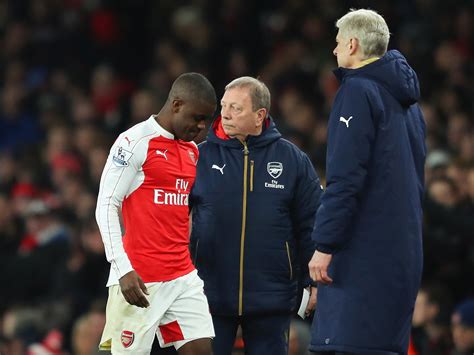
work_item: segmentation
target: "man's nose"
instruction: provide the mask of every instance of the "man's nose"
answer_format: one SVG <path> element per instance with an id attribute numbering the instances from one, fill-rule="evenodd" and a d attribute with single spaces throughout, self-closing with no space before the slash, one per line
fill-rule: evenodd
<path id="1" fill-rule="evenodd" d="M 221 108 L 221 115 L 222 119 L 226 119 L 226 120 L 230 119 L 230 117 L 229 110 L 226 108 Z"/>

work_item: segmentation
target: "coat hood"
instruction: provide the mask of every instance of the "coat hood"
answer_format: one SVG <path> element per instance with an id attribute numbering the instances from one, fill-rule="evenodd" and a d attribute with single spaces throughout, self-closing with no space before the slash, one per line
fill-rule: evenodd
<path id="1" fill-rule="evenodd" d="M 249 136 L 247 139 L 247 144 L 249 148 L 256 148 L 265 146 L 282 137 L 271 117 L 267 117 L 263 124 L 263 129 L 261 134 L 257 136 Z M 224 131 L 221 124 L 222 120 L 221 116 L 218 116 L 212 124 L 207 136 L 207 141 L 210 142 L 226 146 L 230 148 L 242 149 L 242 143 L 238 139 L 227 136 Z"/>
<path id="2" fill-rule="evenodd" d="M 378 60 L 360 68 L 356 69 L 338 68 L 334 72 L 339 81 L 343 81 L 351 76 L 365 77 L 378 83 L 385 88 L 404 106 L 410 106 L 419 100 L 420 96 L 420 90 L 418 78 L 414 70 L 409 65 L 405 57 L 398 50 L 391 50 Z"/>

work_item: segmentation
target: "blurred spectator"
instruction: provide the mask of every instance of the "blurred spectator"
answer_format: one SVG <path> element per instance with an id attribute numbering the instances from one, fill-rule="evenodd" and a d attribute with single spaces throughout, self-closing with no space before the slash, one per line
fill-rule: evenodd
<path id="1" fill-rule="evenodd" d="M 474 164 L 473 166 L 472 164 L 467 173 L 467 179 L 466 177 L 467 183 L 467 191 L 468 197 L 470 201 L 471 205 L 474 204 Z"/>
<path id="2" fill-rule="evenodd" d="M 50 127 L 47 136 L 45 148 L 45 158 L 48 163 L 52 164 L 54 159 L 57 157 L 72 151 L 73 142 L 71 138 L 72 134 L 70 128 L 64 125 L 58 125 L 56 126 Z"/>
<path id="3" fill-rule="evenodd" d="M 455 355 L 472 355 L 474 352 L 474 299 L 467 299 L 458 305 L 455 309 L 452 316 L 452 330 L 453 340 L 455 347 L 454 351 L 450 354 Z"/>
<path id="4" fill-rule="evenodd" d="M 9 292 L 0 294 L 0 298 L 7 304 L 19 304 L 27 302 L 31 304 L 47 301 L 51 295 L 57 281 L 57 274 L 64 266 L 69 250 L 70 237 L 66 228 L 54 215 L 42 200 L 32 200 L 24 212 L 25 232 L 15 253 L 1 260 L 4 271 L 0 276 L 1 283 L 9 286 Z"/>
<path id="5" fill-rule="evenodd" d="M 290 325 L 289 340 L 289 350 L 288 355 L 309 355 L 310 353 L 308 349 L 309 347 L 311 336 L 310 329 L 310 325 L 306 322 L 296 318 L 292 320 Z"/>
<path id="6" fill-rule="evenodd" d="M 414 352 L 419 355 L 449 355 L 452 348 L 450 332 L 450 324 L 451 300 L 448 291 L 439 286 L 431 285 L 424 285 L 419 290 L 416 301 L 413 315 L 411 341 Z"/>
<path id="7" fill-rule="evenodd" d="M 29 307 L 21 307 L 13 308 L 7 311 L 0 320 L 1 327 L 6 340 L 6 349 L 5 354 L 18 354 L 39 355 L 48 354 L 53 355 L 58 354 L 64 354 L 63 346 L 64 334 L 58 329 L 64 325 L 64 320 L 67 314 L 61 304 L 49 305 L 44 304 L 40 307 L 31 308 Z"/>
<path id="8" fill-rule="evenodd" d="M 99 352 L 97 344 L 98 344 L 105 324 L 105 312 L 98 309 L 93 309 L 79 318 L 78 318 L 73 326 L 72 339 L 72 346 L 73 354 L 78 355 L 86 355 L 103 354 L 103 352 Z"/>
<path id="9" fill-rule="evenodd" d="M 80 93 L 78 93 L 72 97 L 72 119 L 75 123 L 79 124 L 86 123 L 90 123 L 96 121 L 98 114 L 94 105 L 92 99 Z"/>
<path id="10" fill-rule="evenodd" d="M 12 188 L 15 182 L 16 178 L 16 173 L 17 165 L 12 155 L 7 153 L 0 153 L 0 166 L 2 167 L 0 170 L 0 192 L 8 193 Z"/>
<path id="11" fill-rule="evenodd" d="M 19 85 L 8 85 L 3 87 L 0 97 L 1 104 L 0 115 L 0 151 L 10 150 L 11 151 L 17 151 L 21 148 L 33 145 L 38 142 L 41 137 L 42 133 L 36 116 L 25 109 L 24 101 L 26 93 L 23 87 Z"/>
<path id="12" fill-rule="evenodd" d="M 101 174 L 107 158 L 108 156 L 108 148 L 101 146 L 97 146 L 90 150 L 87 158 L 89 165 L 87 170 L 89 175 L 90 184 L 94 192 L 98 192 Z"/>
<path id="13" fill-rule="evenodd" d="M 430 182 L 432 179 L 441 177 L 446 175 L 446 170 L 451 160 L 450 155 L 445 151 L 440 149 L 436 149 L 429 152 L 426 159 L 425 166 L 425 182 Z"/>
<path id="14" fill-rule="evenodd" d="M 113 70 L 108 66 L 97 66 L 93 72 L 91 92 L 95 107 L 98 113 L 106 117 L 114 114 L 118 108 L 118 103 L 121 93 L 122 95 L 117 79 Z"/>
<path id="15" fill-rule="evenodd" d="M 19 246 L 23 232 L 23 226 L 19 218 L 15 215 L 14 211 L 11 207 L 9 199 L 4 193 L 0 193 L 0 259 L 4 260 L 8 257 L 16 252 Z"/>
<path id="16" fill-rule="evenodd" d="M 148 91 L 143 90 L 135 93 L 134 94 L 131 99 L 131 115 L 130 119 L 132 125 L 140 122 L 152 112 L 158 112 L 160 107 L 157 103 L 152 93 Z"/>
<path id="17" fill-rule="evenodd" d="M 450 178 L 446 176 L 441 176 L 432 179 L 428 185 L 424 208 L 426 223 L 424 236 L 425 264 L 425 278 L 432 280 L 438 280 L 448 285 L 457 300 L 466 292 L 474 291 L 470 282 L 466 284 L 465 280 L 469 280 L 474 275 L 468 256 L 472 246 L 472 232 L 474 228 L 474 222 L 472 218 L 474 207 L 471 202 L 461 200 L 460 187 Z"/>
<path id="18" fill-rule="evenodd" d="M 56 289 L 57 295 L 66 300 L 71 308 L 71 312 L 76 316 L 82 314 L 93 305 L 97 298 L 106 298 L 107 294 L 107 289 L 103 286 L 107 280 L 109 269 L 109 265 L 103 257 L 104 252 L 104 248 L 97 225 L 92 215 L 83 220 L 77 234 L 73 248 L 68 258 L 65 266 L 59 273 L 58 279 L 60 280 Z"/>

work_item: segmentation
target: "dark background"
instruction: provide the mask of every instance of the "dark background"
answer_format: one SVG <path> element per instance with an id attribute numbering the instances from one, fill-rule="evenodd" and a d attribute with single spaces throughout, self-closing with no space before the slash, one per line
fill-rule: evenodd
<path id="1" fill-rule="evenodd" d="M 327 118 L 338 84 L 332 73 L 337 64 L 332 52 L 335 45 L 335 21 L 351 8 L 371 7 L 384 15 L 392 34 L 390 47 L 401 50 L 419 75 L 422 92 L 421 104 L 427 123 L 429 155 L 427 159 L 424 243 L 425 249 L 424 282 L 440 284 L 450 295 L 450 302 L 444 305 L 447 325 L 452 305 L 474 294 L 474 118 L 474 30 L 473 26 L 474 6 L 472 1 L 414 0 L 410 1 L 272 0 L 251 1 L 233 0 L 214 1 L 74 0 L 0 1 L 0 354 L 32 353 L 42 347 L 80 354 L 93 354 L 103 327 L 108 268 L 94 214 L 99 179 L 109 149 L 117 134 L 161 109 L 173 79 L 183 72 L 196 71 L 205 74 L 213 82 L 220 100 L 226 83 L 239 76 L 248 75 L 258 77 L 268 85 L 272 94 L 272 115 L 283 135 L 307 152 L 320 176 L 324 178 Z M 291 353 L 298 353 L 293 343 Z"/>

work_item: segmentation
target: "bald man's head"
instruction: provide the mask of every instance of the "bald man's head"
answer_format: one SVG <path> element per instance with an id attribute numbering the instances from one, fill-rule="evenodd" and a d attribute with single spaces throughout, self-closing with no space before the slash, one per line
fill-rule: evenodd
<path id="1" fill-rule="evenodd" d="M 174 82 L 168 96 L 168 102 L 171 102 L 176 99 L 187 101 L 197 102 L 214 105 L 217 103 L 215 89 L 206 77 L 198 73 L 191 72 L 180 75 Z"/>
<path id="2" fill-rule="evenodd" d="M 157 116 L 158 123 L 165 129 L 174 134 L 176 138 L 186 141 L 192 141 L 206 126 L 206 122 L 213 118 L 216 108 L 216 94 L 214 88 L 207 78 L 200 74 L 196 73 L 185 73 L 178 77 L 173 84 L 168 96 L 166 104 Z"/>

